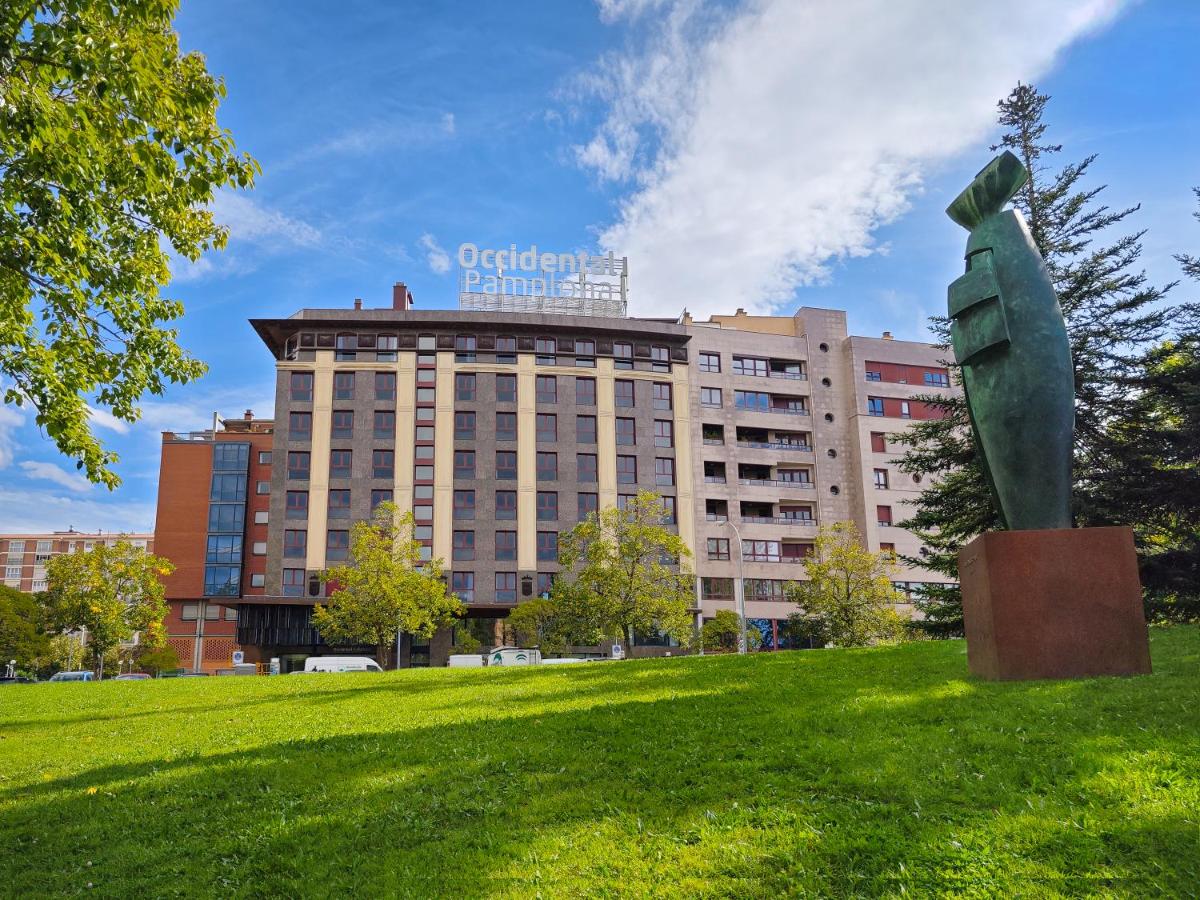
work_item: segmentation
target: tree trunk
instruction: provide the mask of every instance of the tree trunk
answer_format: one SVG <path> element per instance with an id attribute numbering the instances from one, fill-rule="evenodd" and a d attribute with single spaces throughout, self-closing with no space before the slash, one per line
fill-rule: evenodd
<path id="1" fill-rule="evenodd" d="M 382 640 L 377 643 L 377 660 L 384 671 L 389 669 L 388 661 L 390 640 Z"/>

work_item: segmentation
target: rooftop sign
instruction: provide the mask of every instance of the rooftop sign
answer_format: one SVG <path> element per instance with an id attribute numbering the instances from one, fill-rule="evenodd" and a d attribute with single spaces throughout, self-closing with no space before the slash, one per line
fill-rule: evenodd
<path id="1" fill-rule="evenodd" d="M 610 252 L 604 255 L 540 252 L 535 244 L 522 251 L 514 244 L 505 249 L 482 249 L 471 243 L 464 243 L 457 249 L 460 268 L 460 309 L 519 312 L 540 312 L 583 315 L 624 316 L 627 302 L 628 260 Z"/>

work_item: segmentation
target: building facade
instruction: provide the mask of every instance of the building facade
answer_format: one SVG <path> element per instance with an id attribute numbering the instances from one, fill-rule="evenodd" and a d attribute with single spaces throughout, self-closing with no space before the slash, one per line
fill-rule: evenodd
<path id="1" fill-rule="evenodd" d="M 4 585 L 32 594 L 47 589 L 46 564 L 55 556 L 66 553 L 92 550 L 98 544 L 114 544 L 124 539 L 135 546 L 154 552 L 154 534 L 142 533 L 80 532 L 70 529 L 62 532 L 17 534 L 0 534 L 0 559 L 4 560 Z"/>
<path id="2" fill-rule="evenodd" d="M 318 573 L 348 557 L 350 527 L 386 500 L 413 512 L 424 555 L 444 559 L 449 588 L 468 605 L 470 628 L 488 644 L 502 641 L 502 620 L 517 602 L 546 593 L 558 572 L 558 538 L 594 509 L 623 503 L 641 488 L 659 493 L 668 507 L 668 521 L 694 554 L 697 621 L 734 605 L 734 579 L 744 580 L 748 616 L 770 648 L 782 646 L 778 626 L 795 607 L 784 598 L 784 585 L 801 577 L 820 524 L 853 520 L 870 548 L 915 554 L 918 540 L 901 528 L 905 502 L 920 486 L 898 472 L 893 435 L 913 419 L 939 414 L 911 397 L 951 390 L 940 352 L 929 345 L 849 336 L 842 312 L 802 308 L 793 317 L 715 316 L 707 322 L 466 310 L 414 310 L 407 289 L 397 284 L 391 309 L 307 309 L 287 318 L 252 321 L 277 365 L 274 423 L 247 421 L 198 438 L 165 435 L 159 509 L 159 551 L 177 563 L 169 594 L 173 603 L 194 613 L 193 657 L 205 663 L 210 653 L 197 645 L 222 630 L 211 661 L 238 647 L 252 660 L 282 659 L 285 671 L 324 647 L 311 625 L 311 609 L 326 593 Z M 448 630 L 426 645 L 402 637 L 397 656 L 402 666 L 443 661 L 452 640 Z M 248 445 L 241 492 L 224 468 L 230 443 Z M 244 531 L 214 529 L 226 506 L 243 504 Z M 941 579 L 909 568 L 902 587 Z M 647 653 L 659 639 L 646 635 Z"/>

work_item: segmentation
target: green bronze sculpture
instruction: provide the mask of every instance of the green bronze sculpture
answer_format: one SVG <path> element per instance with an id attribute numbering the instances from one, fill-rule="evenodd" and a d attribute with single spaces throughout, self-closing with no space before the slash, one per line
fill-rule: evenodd
<path id="1" fill-rule="evenodd" d="M 1006 152 L 988 164 L 946 210 L 950 218 L 970 231 L 966 250 L 967 272 L 949 286 L 948 301 L 953 350 L 962 369 L 967 406 L 984 468 L 1006 528 L 1014 530 L 1071 528 L 1071 474 L 1074 416 L 1073 366 L 1065 323 L 1046 266 L 1020 212 L 1003 208 L 1029 176 L 1014 154 Z"/>

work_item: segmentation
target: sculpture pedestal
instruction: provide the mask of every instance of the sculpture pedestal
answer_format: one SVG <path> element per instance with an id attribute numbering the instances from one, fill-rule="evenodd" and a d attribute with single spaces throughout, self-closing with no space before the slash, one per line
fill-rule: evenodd
<path id="1" fill-rule="evenodd" d="M 976 538 L 960 551 L 958 565 L 962 593 L 969 668 L 974 675 L 993 680 L 1020 680 L 1151 673 L 1151 663 L 1132 530 L 1126 527 L 989 532 Z"/>

